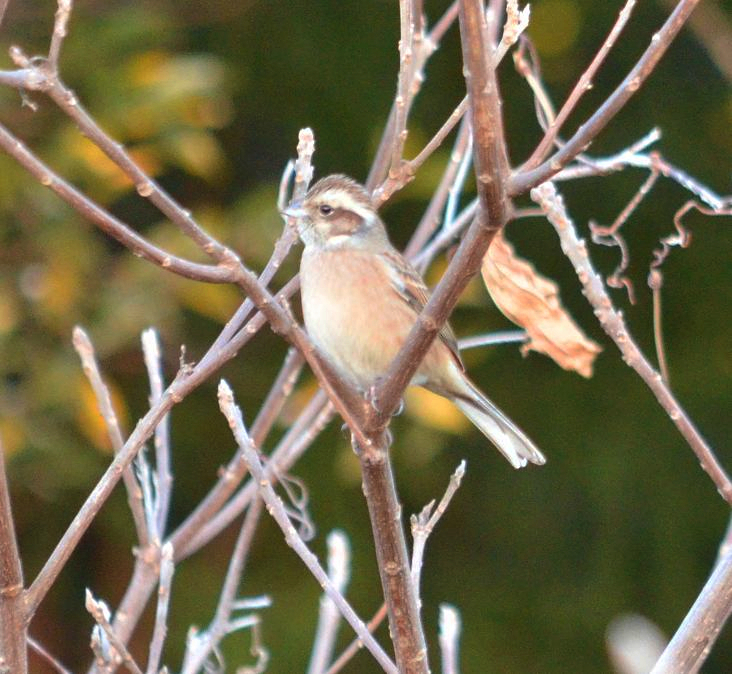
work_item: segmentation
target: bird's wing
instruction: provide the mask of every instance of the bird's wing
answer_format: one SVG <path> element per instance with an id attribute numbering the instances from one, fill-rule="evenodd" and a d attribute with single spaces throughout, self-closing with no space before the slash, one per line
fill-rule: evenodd
<path id="1" fill-rule="evenodd" d="M 392 286 L 397 293 L 412 310 L 416 316 L 421 313 L 429 299 L 430 293 L 421 276 L 404 257 L 395 250 L 390 250 L 382 253 L 388 270 Z M 459 368 L 464 372 L 465 368 L 460 356 L 456 338 L 449 324 L 446 321 L 439 332 L 439 336 L 443 343 L 447 346 Z"/>

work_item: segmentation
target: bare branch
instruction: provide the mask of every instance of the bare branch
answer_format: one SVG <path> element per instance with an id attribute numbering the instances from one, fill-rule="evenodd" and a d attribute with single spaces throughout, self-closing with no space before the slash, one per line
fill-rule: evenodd
<path id="1" fill-rule="evenodd" d="M 732 612 L 732 553 L 728 552 L 716 566 L 710 577 L 666 649 L 652 670 L 650 674 L 694 674 L 699 671 L 719 635 L 722 628 Z"/>
<path id="2" fill-rule="evenodd" d="M 308 669 L 308 674 L 321 674 L 326 671 L 328 664 L 331 660 L 341 616 L 336 606 L 327 594 L 323 594 L 321 598 L 318 622 L 313 648 Z M 343 532 L 336 530 L 330 533 L 327 539 L 328 551 L 328 575 L 337 591 L 345 596 L 345 591 L 350 579 L 350 545 L 347 537 Z"/>
<path id="3" fill-rule="evenodd" d="M 170 416 L 166 414 L 155 429 L 154 442 L 156 459 L 155 466 L 157 493 L 155 520 L 157 529 L 154 533 L 159 541 L 163 538 L 169 511 L 173 479 L 170 467 L 170 434 L 169 430 Z M 142 346 L 144 358 L 150 384 L 150 407 L 159 404 L 163 396 L 164 386 L 162 370 L 162 359 L 159 341 L 157 333 L 153 328 L 143 331 L 142 338 Z"/>
<path id="4" fill-rule="evenodd" d="M 522 169 L 527 170 L 534 168 L 544 159 L 551 149 L 562 126 L 574 109 L 585 92 L 592 88 L 592 82 L 594 77 L 610 51 L 614 46 L 616 41 L 629 19 L 637 0 L 627 0 L 610 32 L 588 67 L 583 73 L 557 115 L 552 119 L 544 137 Z"/>
<path id="5" fill-rule="evenodd" d="M 266 476 L 264 469 L 244 427 L 241 412 L 235 404 L 231 390 L 223 379 L 219 386 L 219 405 L 226 418 L 254 478 L 257 482 L 261 496 L 272 516 L 283 531 L 287 543 L 301 558 L 307 567 L 328 594 L 380 665 L 391 674 L 397 674 L 397 668 L 366 629 L 364 625 L 344 598 L 335 588 L 327 574 L 320 565 L 316 558 L 299 536 L 289 520 L 283 505 Z"/>
<path id="6" fill-rule="evenodd" d="M 439 641 L 442 658 L 442 674 L 459 674 L 458 653 L 459 655 L 459 642 L 461 627 L 460 614 L 456 608 L 447 604 L 441 604 L 439 608 Z"/>
<path id="7" fill-rule="evenodd" d="M 591 265 L 585 243 L 578 238 L 573 224 L 569 217 L 561 197 L 552 183 L 546 183 L 531 192 L 532 199 L 541 205 L 558 234 L 565 254 L 573 265 L 588 300 L 594 308 L 600 324 L 622 353 L 624 362 L 634 369 L 655 395 L 659 403 L 697 456 L 703 468 L 710 476 L 720 494 L 728 503 L 732 504 L 732 483 L 710 447 L 676 399 L 659 373 L 654 370 L 631 337 L 621 315 L 613 306 L 600 277 Z"/>
<path id="8" fill-rule="evenodd" d="M 167 633 L 167 621 L 171 592 L 172 580 L 174 572 L 173 547 L 168 543 L 162 547 L 160 558 L 160 568 L 158 588 L 158 600 L 154 627 L 150 644 L 146 674 L 158 674 L 163 647 Z"/>
<path id="9" fill-rule="evenodd" d="M 446 272 L 377 389 L 376 396 L 380 405 L 380 412 L 371 416 L 369 427 L 383 428 L 396 407 L 402 394 L 469 280 L 478 272 L 483 256 L 496 232 L 506 224 L 510 205 L 505 190 L 505 182 L 509 171 L 500 110 L 499 94 L 494 70 L 489 67 L 492 58 L 488 51 L 489 39 L 482 4 L 479 0 L 463 0 L 460 5 L 460 22 L 465 74 L 469 95 L 474 142 L 474 162 L 480 205 L 477 217 L 466 234 Z"/>
<path id="10" fill-rule="evenodd" d="M 407 119 L 411 98 L 409 89 L 411 85 L 413 61 L 416 57 L 414 52 L 415 46 L 415 29 L 414 4 L 413 0 L 400 0 L 399 4 L 400 12 L 399 69 L 397 91 L 396 97 L 394 102 L 396 110 L 395 119 L 394 140 L 392 145 L 390 173 L 395 172 L 399 168 L 407 135 Z"/>
<path id="11" fill-rule="evenodd" d="M 104 602 L 95 600 L 90 590 L 86 589 L 86 606 L 87 610 L 92 616 L 106 638 L 114 652 L 110 653 L 110 661 L 120 657 L 122 665 L 126 667 L 131 674 L 143 674 L 141 670 L 128 650 L 123 642 L 118 637 L 109 621 L 109 611 Z"/>
<path id="12" fill-rule="evenodd" d="M 232 269 L 223 266 L 214 266 L 194 263 L 170 254 L 151 243 L 132 230 L 126 225 L 103 209 L 64 180 L 31 153 L 22 142 L 13 136 L 4 126 L 0 124 L 0 147 L 15 159 L 43 185 L 48 187 L 84 217 L 95 224 L 106 233 L 127 247 L 135 254 L 165 269 L 190 279 L 214 283 L 230 283 L 236 279 Z"/>
<path id="13" fill-rule="evenodd" d="M 0 440 L 0 665 L 7 667 L 9 672 L 17 672 L 23 674 L 27 673 L 27 650 L 26 643 L 28 614 L 25 609 L 23 576 L 10 500 L 9 486 L 5 465 L 5 451 Z"/>
<path id="14" fill-rule="evenodd" d="M 262 510 L 262 501 L 257 498 L 250 504 L 230 559 L 228 568 L 214 618 L 205 633 L 197 633 L 195 639 L 189 639 L 181 674 L 194 674 L 202 668 L 212 652 L 218 648 L 221 641 L 227 634 L 243 627 L 248 627 L 253 619 L 259 620 L 256 616 L 249 616 L 250 620 L 244 622 L 231 620 L 236 604 L 236 596 L 256 529 Z"/>
<path id="15" fill-rule="evenodd" d="M 328 669 L 325 674 L 338 674 L 343 668 L 353 657 L 357 653 L 363 648 L 363 643 L 359 638 L 355 638 L 349 645 L 333 663 Z M 376 630 L 387 616 L 388 612 L 386 603 L 383 603 L 379 609 L 366 626 L 369 632 L 372 633 Z"/>
<path id="16" fill-rule="evenodd" d="M 48 63 L 55 73 L 58 69 L 58 64 L 62 43 L 67 34 L 67 27 L 72 9 L 72 0 L 58 0 L 58 7 L 56 12 L 54 25 L 50 47 L 48 57 Z"/>
<path id="17" fill-rule="evenodd" d="M 523 10 L 519 10 L 518 0 L 507 0 L 506 5 L 506 20 L 501 41 L 495 52 L 495 62 L 498 63 L 502 60 L 506 53 L 518 40 L 521 35 L 529 25 L 530 7 L 527 3 Z"/>
<path id="18" fill-rule="evenodd" d="M 383 432 L 371 446 L 364 448 L 352 437 L 352 444 L 361 464 L 362 486 L 368 507 L 379 573 L 388 611 L 390 631 L 400 674 L 429 674 L 426 643 L 420 617 L 418 591 L 411 578 L 406 542 L 401 520 L 401 505 L 398 498 L 388 448 L 390 440 L 388 432 Z"/>
<path id="19" fill-rule="evenodd" d="M 84 372 L 88 379 L 94 393 L 100 413 L 104 421 L 110 442 L 116 455 L 120 452 L 124 445 L 124 440 L 117 415 L 112 404 L 111 395 L 100 373 L 93 346 L 88 336 L 82 328 L 78 326 L 73 331 L 73 344 L 81 361 Z M 140 546 L 145 547 L 149 541 L 149 535 L 142 503 L 142 491 L 130 466 L 123 472 L 123 478 L 128 496 L 128 501 L 135 525 Z"/>
<path id="20" fill-rule="evenodd" d="M 633 286 L 626 274 L 630 261 L 630 254 L 625 238 L 619 231 L 632 214 L 654 186 L 660 174 L 657 170 L 653 169 L 631 200 L 626 205 L 610 226 L 601 226 L 593 222 L 590 223 L 590 229 L 593 242 L 608 246 L 617 246 L 620 250 L 621 258 L 615 269 L 605 282 L 612 288 L 626 288 L 631 305 L 635 303 L 635 295 Z"/>
<path id="21" fill-rule="evenodd" d="M 444 208 L 447 200 L 453 189 L 454 183 L 465 158 L 469 152 L 471 132 L 467 119 L 464 117 L 450 156 L 450 160 L 444 171 L 439 184 L 432 196 L 425 212 L 415 230 L 404 252 L 407 258 L 413 258 L 425 245 L 439 225 L 440 215 Z"/>
<path id="22" fill-rule="evenodd" d="M 301 353 L 294 348 L 290 348 L 279 373 L 273 384 L 252 425 L 250 434 L 253 442 L 257 447 L 262 447 L 266 438 L 280 413 L 285 403 L 292 393 L 305 361 Z"/>
<path id="23" fill-rule="evenodd" d="M 368 190 L 373 192 L 384 180 L 389 172 L 399 171 L 399 165 L 394 165 L 393 158 L 398 151 L 401 159 L 400 145 L 403 150 L 403 142 L 399 136 L 406 133 L 406 124 L 411 105 L 418 92 L 424 77 L 423 70 L 427 60 L 437 48 L 444 34 L 457 17 L 458 0 L 455 0 L 427 36 L 420 40 L 418 49 L 413 49 L 410 57 L 412 70 L 403 78 L 401 67 L 398 83 L 398 91 L 383 132 L 381 140 L 365 184 Z M 404 2 L 412 2 L 412 0 L 400 0 L 400 9 Z M 398 126 L 397 114 L 402 115 Z M 403 96 L 399 103 L 399 95 Z"/>
<path id="24" fill-rule="evenodd" d="M 603 128 L 609 123 L 640 88 L 656 66 L 700 0 L 680 0 L 675 9 L 659 31 L 652 36 L 651 43 L 623 81 L 606 100 L 562 147 L 552 156 L 535 168 L 514 174 L 509 182 L 508 191 L 511 196 L 521 194 L 549 179 L 587 148 Z"/>
<path id="25" fill-rule="evenodd" d="M 66 667 L 36 640 L 29 636 L 28 636 L 27 641 L 29 646 L 51 666 L 59 674 L 72 674 L 70 670 Z"/>
<path id="26" fill-rule="evenodd" d="M 156 427 L 172 407 L 179 402 L 229 360 L 235 356 L 239 350 L 265 323 L 264 315 L 257 314 L 251 319 L 250 328 L 240 331 L 225 344 L 219 346 L 214 350 L 213 346 L 194 368 L 186 367 L 181 370 L 162 396 L 159 404 L 152 408 L 138 423 L 124 445 L 88 497 L 27 592 L 28 615 L 32 615 L 62 569 L 72 552 L 117 483 L 124 469 L 129 466 L 142 446 L 152 435 Z"/>
<path id="27" fill-rule="evenodd" d="M 414 543 L 412 553 L 411 576 L 418 593 L 421 585 L 421 572 L 423 561 L 425 545 L 436 524 L 445 512 L 449 504 L 460 485 L 465 472 L 466 463 L 463 459 L 452 475 L 447 488 L 444 494 L 436 508 L 433 500 L 424 507 L 420 514 L 411 516 L 411 527 Z"/>

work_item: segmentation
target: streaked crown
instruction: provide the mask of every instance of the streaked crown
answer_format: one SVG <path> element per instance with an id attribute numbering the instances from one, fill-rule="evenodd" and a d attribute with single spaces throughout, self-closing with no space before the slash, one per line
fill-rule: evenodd
<path id="1" fill-rule="evenodd" d="M 331 248 L 346 244 L 357 245 L 364 245 L 375 238 L 381 241 L 386 237 L 383 226 L 372 204 L 368 191 L 359 183 L 345 175 L 335 174 L 321 179 L 313 185 L 299 205 L 298 222 L 300 235 L 306 245 L 313 245 Z"/>

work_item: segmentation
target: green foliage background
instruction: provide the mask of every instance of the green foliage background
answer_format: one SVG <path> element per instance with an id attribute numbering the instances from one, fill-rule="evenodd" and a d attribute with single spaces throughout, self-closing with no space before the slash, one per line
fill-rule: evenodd
<path id="1" fill-rule="evenodd" d="M 607 624 L 622 612 L 642 612 L 671 635 L 708 576 L 727 522 L 728 510 L 669 420 L 601 333 L 547 222 L 523 219 L 508 231 L 520 253 L 561 284 L 564 301 L 584 328 L 606 348 L 587 382 L 534 353 L 524 360 L 514 346 L 466 353 L 472 376 L 541 446 L 550 460 L 544 468 L 515 472 L 472 430 L 427 425 L 413 410 L 395 421 L 397 479 L 407 515 L 440 494 L 460 458 L 469 461 L 465 484 L 430 540 L 424 572 L 424 618 L 434 647 L 438 603 L 451 602 L 463 612 L 463 672 L 610 672 L 603 641 Z M 274 206 L 277 182 L 303 125 L 315 129 L 317 175 L 338 171 L 364 179 L 396 87 L 398 11 L 395 1 L 228 2 L 78 0 L 62 57 L 62 75 L 105 129 L 129 147 L 147 169 L 214 234 L 237 249 L 252 268 L 261 269 L 282 226 Z M 191 359 L 199 357 L 240 299 L 232 289 L 207 287 L 173 277 L 134 257 L 87 224 L 5 157 L 0 157 L 0 432 L 10 460 L 13 502 L 27 580 L 32 579 L 110 459 L 69 338 L 76 323 L 89 330 L 130 429 L 147 405 L 147 387 L 139 344 L 140 330 L 155 325 L 166 347 L 168 378 L 174 375 L 181 343 Z M 732 340 L 729 329 L 732 281 L 730 221 L 691 215 L 694 246 L 673 254 L 665 266 L 664 321 L 674 390 L 726 466 L 732 465 Z M 592 146 L 596 155 L 617 152 L 658 124 L 665 136 L 658 147 L 666 157 L 721 193 L 729 192 L 732 115 L 731 89 L 697 41 L 686 30 L 645 87 Z M 116 605 L 130 573 L 133 533 L 121 490 L 104 509 L 30 627 L 31 633 L 77 672 L 85 666 L 91 620 L 82 608 L 84 586 Z M 196 254 L 42 96 L 34 113 L 15 91 L 0 90 L 0 118 L 56 169 L 147 236 L 179 251 Z M 326 533 L 337 526 L 347 532 L 353 543 L 353 576 L 349 596 L 364 618 L 379 606 L 379 588 L 358 474 L 346 440 L 335 422 L 294 470 L 311 488 L 311 511 L 320 531 L 312 546 L 323 557 Z M 241 592 L 270 594 L 275 605 L 261 615 L 273 673 L 304 670 L 314 629 L 319 589 L 267 520 L 258 534 Z M 608 31 L 622 3 L 587 0 L 536 0 L 530 31 L 542 58 L 544 78 L 557 103 L 569 91 Z M 227 427 L 217 412 L 213 380 L 173 412 L 175 487 L 172 520 L 180 521 L 209 487 L 234 448 Z M 638 302 L 630 307 L 623 291 L 613 292 L 640 344 L 652 355 L 651 301 L 645 283 L 651 252 L 688 194 L 666 182 L 659 184 L 626 225 Z M 236 528 L 177 569 L 165 662 L 179 667 L 187 627 L 207 624 L 214 609 Z M 456 27 L 432 60 L 411 123 L 408 153 L 419 149 L 464 95 Z M 622 78 L 666 15 L 662 6 L 644 1 L 567 129 L 581 122 Z M 286 350 L 280 339 L 265 331 L 225 371 L 251 421 Z M 612 178 L 587 180 L 563 186 L 576 223 L 611 222 L 646 176 L 629 170 Z M 529 93 L 507 58 L 501 69 L 506 123 L 514 163 L 526 158 L 540 137 Z M 0 54 L 16 43 L 32 55 L 46 51 L 55 3 L 12 0 L 0 34 Z M 448 156 L 447 145 L 383 211 L 396 243 L 406 242 Z M 464 295 L 453 321 L 459 335 L 509 327 L 477 280 Z M 732 669 L 732 637 L 724 633 L 705 670 L 716 674 Z M 247 660 L 248 635 L 226 641 L 227 672 Z M 592 246 L 590 254 L 604 273 L 613 271 L 618 251 Z M 143 657 L 152 616 L 148 613 L 133 649 Z M 367 656 L 360 655 L 347 672 L 376 672 Z M 428 16 L 437 19 L 446 3 L 428 1 Z M 280 282 L 296 270 L 296 254 L 280 275 Z"/>

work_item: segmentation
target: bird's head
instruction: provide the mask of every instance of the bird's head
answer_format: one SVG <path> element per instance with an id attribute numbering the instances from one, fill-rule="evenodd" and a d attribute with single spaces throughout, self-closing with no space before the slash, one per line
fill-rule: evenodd
<path id="1" fill-rule="evenodd" d="M 364 187 L 345 175 L 335 174 L 321 179 L 311 187 L 303 199 L 294 202 L 282 212 L 285 216 L 296 218 L 300 236 L 306 247 L 310 246 L 332 249 L 346 246 L 353 247 L 367 247 L 384 243 L 386 237 L 383 224 L 371 202 L 370 195 Z"/>

